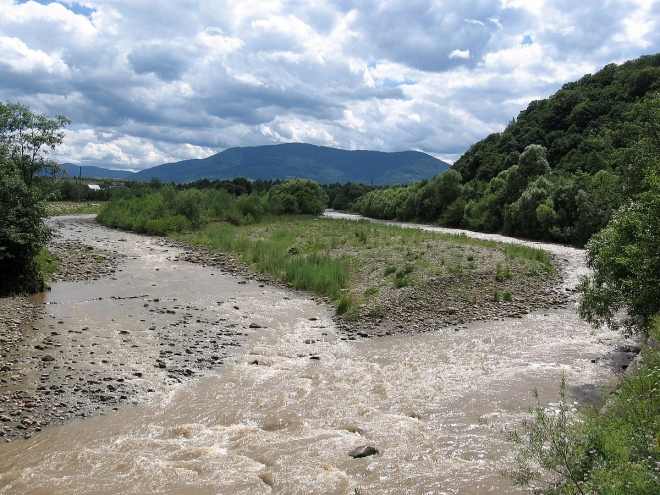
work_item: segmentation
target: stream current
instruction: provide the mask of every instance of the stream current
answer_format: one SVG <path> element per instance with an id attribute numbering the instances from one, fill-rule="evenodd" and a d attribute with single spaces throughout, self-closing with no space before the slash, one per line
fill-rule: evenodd
<path id="1" fill-rule="evenodd" d="M 135 404 L 126 404 L 106 413 L 44 429 L 30 439 L 0 445 L 0 494 L 181 494 L 352 494 L 357 487 L 365 494 L 505 494 L 518 492 L 498 471 L 510 466 L 515 452 L 500 432 L 505 426 L 516 427 L 534 404 L 533 389 L 538 389 L 541 401 L 552 409 L 563 373 L 576 404 L 594 398 L 598 389 L 614 381 L 612 361 L 621 336 L 611 331 L 596 331 L 577 318 L 574 301 L 565 309 L 531 313 L 522 318 L 476 323 L 415 335 L 404 335 L 354 341 L 346 340 L 334 326 L 330 309 L 303 296 L 220 273 L 215 269 L 173 259 L 182 249 L 160 245 L 152 238 L 105 229 L 93 222 L 79 223 L 75 217 L 58 217 L 60 236 L 124 254 L 116 276 L 87 282 L 57 283 L 43 296 L 46 314 L 57 321 L 60 335 L 71 329 L 90 328 L 89 332 L 75 334 L 83 347 L 93 339 L 106 354 L 108 365 L 123 370 L 150 360 L 154 339 L 146 329 L 151 325 L 163 326 L 173 314 L 152 312 L 154 299 L 189 309 L 200 327 L 240 333 L 243 341 L 226 355 L 222 366 L 179 382 L 162 380 L 156 369 L 139 377 L 151 390 Z M 583 251 L 563 246 L 534 244 L 558 255 L 564 261 L 564 288 L 571 289 L 585 271 Z M 365 444 L 378 448 L 378 455 L 357 459 L 348 456 L 348 452 Z M 48 319 L 33 322 L 32 329 L 48 331 Z M 140 344 L 126 345 L 119 336 L 122 331 Z M 502 237 L 468 233 L 498 240 L 516 242 Z"/>

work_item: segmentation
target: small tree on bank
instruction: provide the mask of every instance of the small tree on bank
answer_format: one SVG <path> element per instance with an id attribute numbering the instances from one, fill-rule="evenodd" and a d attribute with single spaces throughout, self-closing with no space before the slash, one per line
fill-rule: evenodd
<path id="1" fill-rule="evenodd" d="M 48 152 L 63 142 L 64 135 L 62 128 L 71 122 L 63 116 L 57 116 L 53 119 L 31 112 L 28 107 L 18 104 L 0 102 L 0 274 L 0 295 L 35 292 L 43 289 L 44 284 L 37 257 L 50 238 L 52 232 L 42 223 L 45 215 L 44 196 L 40 184 L 44 173 L 54 174 L 61 170 L 56 163 L 47 158 Z"/>
<path id="2" fill-rule="evenodd" d="M 621 323 L 618 318 L 620 312 L 626 313 L 622 325 L 630 330 L 645 333 L 654 317 L 660 313 L 660 299 L 657 294 L 660 283 L 660 94 L 654 94 L 634 106 L 624 129 L 629 136 L 631 145 L 619 151 L 617 158 L 631 200 L 616 211 L 608 225 L 593 237 L 586 246 L 588 266 L 593 270 L 593 274 L 583 279 L 580 288 L 582 295 L 579 311 L 581 316 L 595 326 L 606 324 L 616 327 Z"/>

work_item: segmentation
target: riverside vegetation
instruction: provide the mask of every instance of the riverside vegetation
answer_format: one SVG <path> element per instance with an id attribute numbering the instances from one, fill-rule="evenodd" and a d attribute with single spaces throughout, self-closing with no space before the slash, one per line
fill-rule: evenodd
<path id="1" fill-rule="evenodd" d="M 373 335 L 424 330 L 486 318 L 518 316 L 537 308 L 553 306 L 564 303 L 564 294 L 547 291 L 557 278 L 548 254 L 538 249 L 473 240 L 464 235 L 443 235 L 362 221 L 334 220 L 308 215 L 277 215 L 273 213 L 285 211 L 319 214 L 326 197 L 323 190 L 310 181 L 293 180 L 274 186 L 265 195 L 255 194 L 237 197 L 217 190 L 192 190 L 176 191 L 170 184 L 145 195 L 108 203 L 96 218 L 105 225 L 154 234 L 171 234 L 191 245 L 233 255 L 256 273 L 268 276 L 272 282 L 308 292 L 336 304 L 338 320 L 348 332 Z"/>
<path id="2" fill-rule="evenodd" d="M 189 243 L 227 253 L 235 253 L 243 263 L 289 287 L 307 291 L 335 303 L 338 320 L 345 330 L 365 336 L 429 330 L 447 325 L 503 316 L 518 316 L 534 308 L 547 307 L 563 303 L 563 294 L 554 294 L 546 289 L 556 278 L 548 254 L 538 249 L 475 240 L 463 235 L 444 235 L 369 222 L 308 217 L 275 217 L 256 225 L 245 227 L 212 224 L 201 230 L 181 237 Z"/>

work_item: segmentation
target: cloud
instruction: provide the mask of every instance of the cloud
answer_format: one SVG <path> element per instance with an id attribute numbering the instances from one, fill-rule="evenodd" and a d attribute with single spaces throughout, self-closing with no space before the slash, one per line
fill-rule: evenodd
<path id="1" fill-rule="evenodd" d="M 53 1 L 0 0 L 0 100 L 24 102 L 37 112 L 66 115 L 75 122 L 63 146 L 52 155 L 63 161 L 136 169 L 182 159 L 204 157 L 228 147 L 301 141 L 344 148 L 392 151 L 415 149 L 453 160 L 488 133 L 501 130 L 532 100 L 549 96 L 567 82 L 605 66 L 660 51 L 660 0 L 607 0 L 599 3 L 562 0 L 467 0 L 463 2 L 346 0 L 201 1 L 184 3 L 164 0 L 155 7 L 147 2 L 118 2 L 109 0 Z"/>
<path id="2" fill-rule="evenodd" d="M 470 58 L 470 50 L 463 50 L 455 49 L 449 54 L 449 58 L 452 59 L 466 59 L 466 60 Z"/>
<path id="3" fill-rule="evenodd" d="M 62 59 L 60 53 L 47 53 L 39 49 L 32 49 L 19 38 L 0 37 L 0 51 L 3 55 L 0 64 L 4 65 L 8 71 L 16 73 L 35 73 L 44 72 L 53 74 L 58 73 L 63 76 L 66 76 L 68 72 L 68 66 Z"/>
<path id="4" fill-rule="evenodd" d="M 129 62 L 134 71 L 138 74 L 144 74 L 153 73 L 163 81 L 170 82 L 181 78 L 188 67 L 189 54 L 186 46 L 181 46 L 170 43 L 161 43 L 157 42 L 134 48 L 127 56 Z"/>

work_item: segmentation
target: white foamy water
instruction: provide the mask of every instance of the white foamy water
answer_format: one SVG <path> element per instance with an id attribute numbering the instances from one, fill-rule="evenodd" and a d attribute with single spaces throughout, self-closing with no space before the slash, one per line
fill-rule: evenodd
<path id="1" fill-rule="evenodd" d="M 119 250 L 125 244 L 132 255 L 130 280 L 136 293 L 152 293 L 153 282 L 164 293 L 177 294 L 178 301 L 217 316 L 217 299 L 232 299 L 241 311 L 222 315 L 236 323 L 258 321 L 263 328 L 245 330 L 249 337 L 222 368 L 197 379 L 166 387 L 140 405 L 123 407 L 101 416 L 46 429 L 31 439 L 0 446 L 0 494 L 155 494 L 349 494 L 359 487 L 363 494 L 501 494 L 517 492 L 498 472 L 512 461 L 513 451 L 500 432 L 504 426 L 516 426 L 533 403 L 532 390 L 538 388 L 542 402 L 556 401 L 562 372 L 577 402 L 594 396 L 597 388 L 614 379 L 606 359 L 619 337 L 611 332 L 596 332 L 578 319 L 573 308 L 529 314 L 524 318 L 453 327 L 422 335 L 386 337 L 355 342 L 341 339 L 326 308 L 302 297 L 252 283 L 224 286 L 210 270 L 178 262 L 174 278 L 165 255 L 156 259 L 160 270 L 155 272 L 148 238 L 100 231 L 92 226 L 75 235 L 92 238 L 104 235 L 106 245 Z M 579 250 L 550 246 L 571 262 L 570 274 L 584 271 Z M 347 452 L 364 444 L 376 447 L 380 454 L 355 460 Z M 53 289 L 61 303 L 52 308 L 65 309 L 67 296 Z M 86 289 L 107 290 L 108 281 L 99 281 Z M 71 294 L 78 294 L 83 284 L 70 284 Z M 101 311 L 99 325 L 107 324 L 107 315 Z M 66 324 L 79 324 L 74 313 Z M 115 243 L 114 235 L 130 240 Z M 115 284 L 127 283 L 120 275 Z"/>

